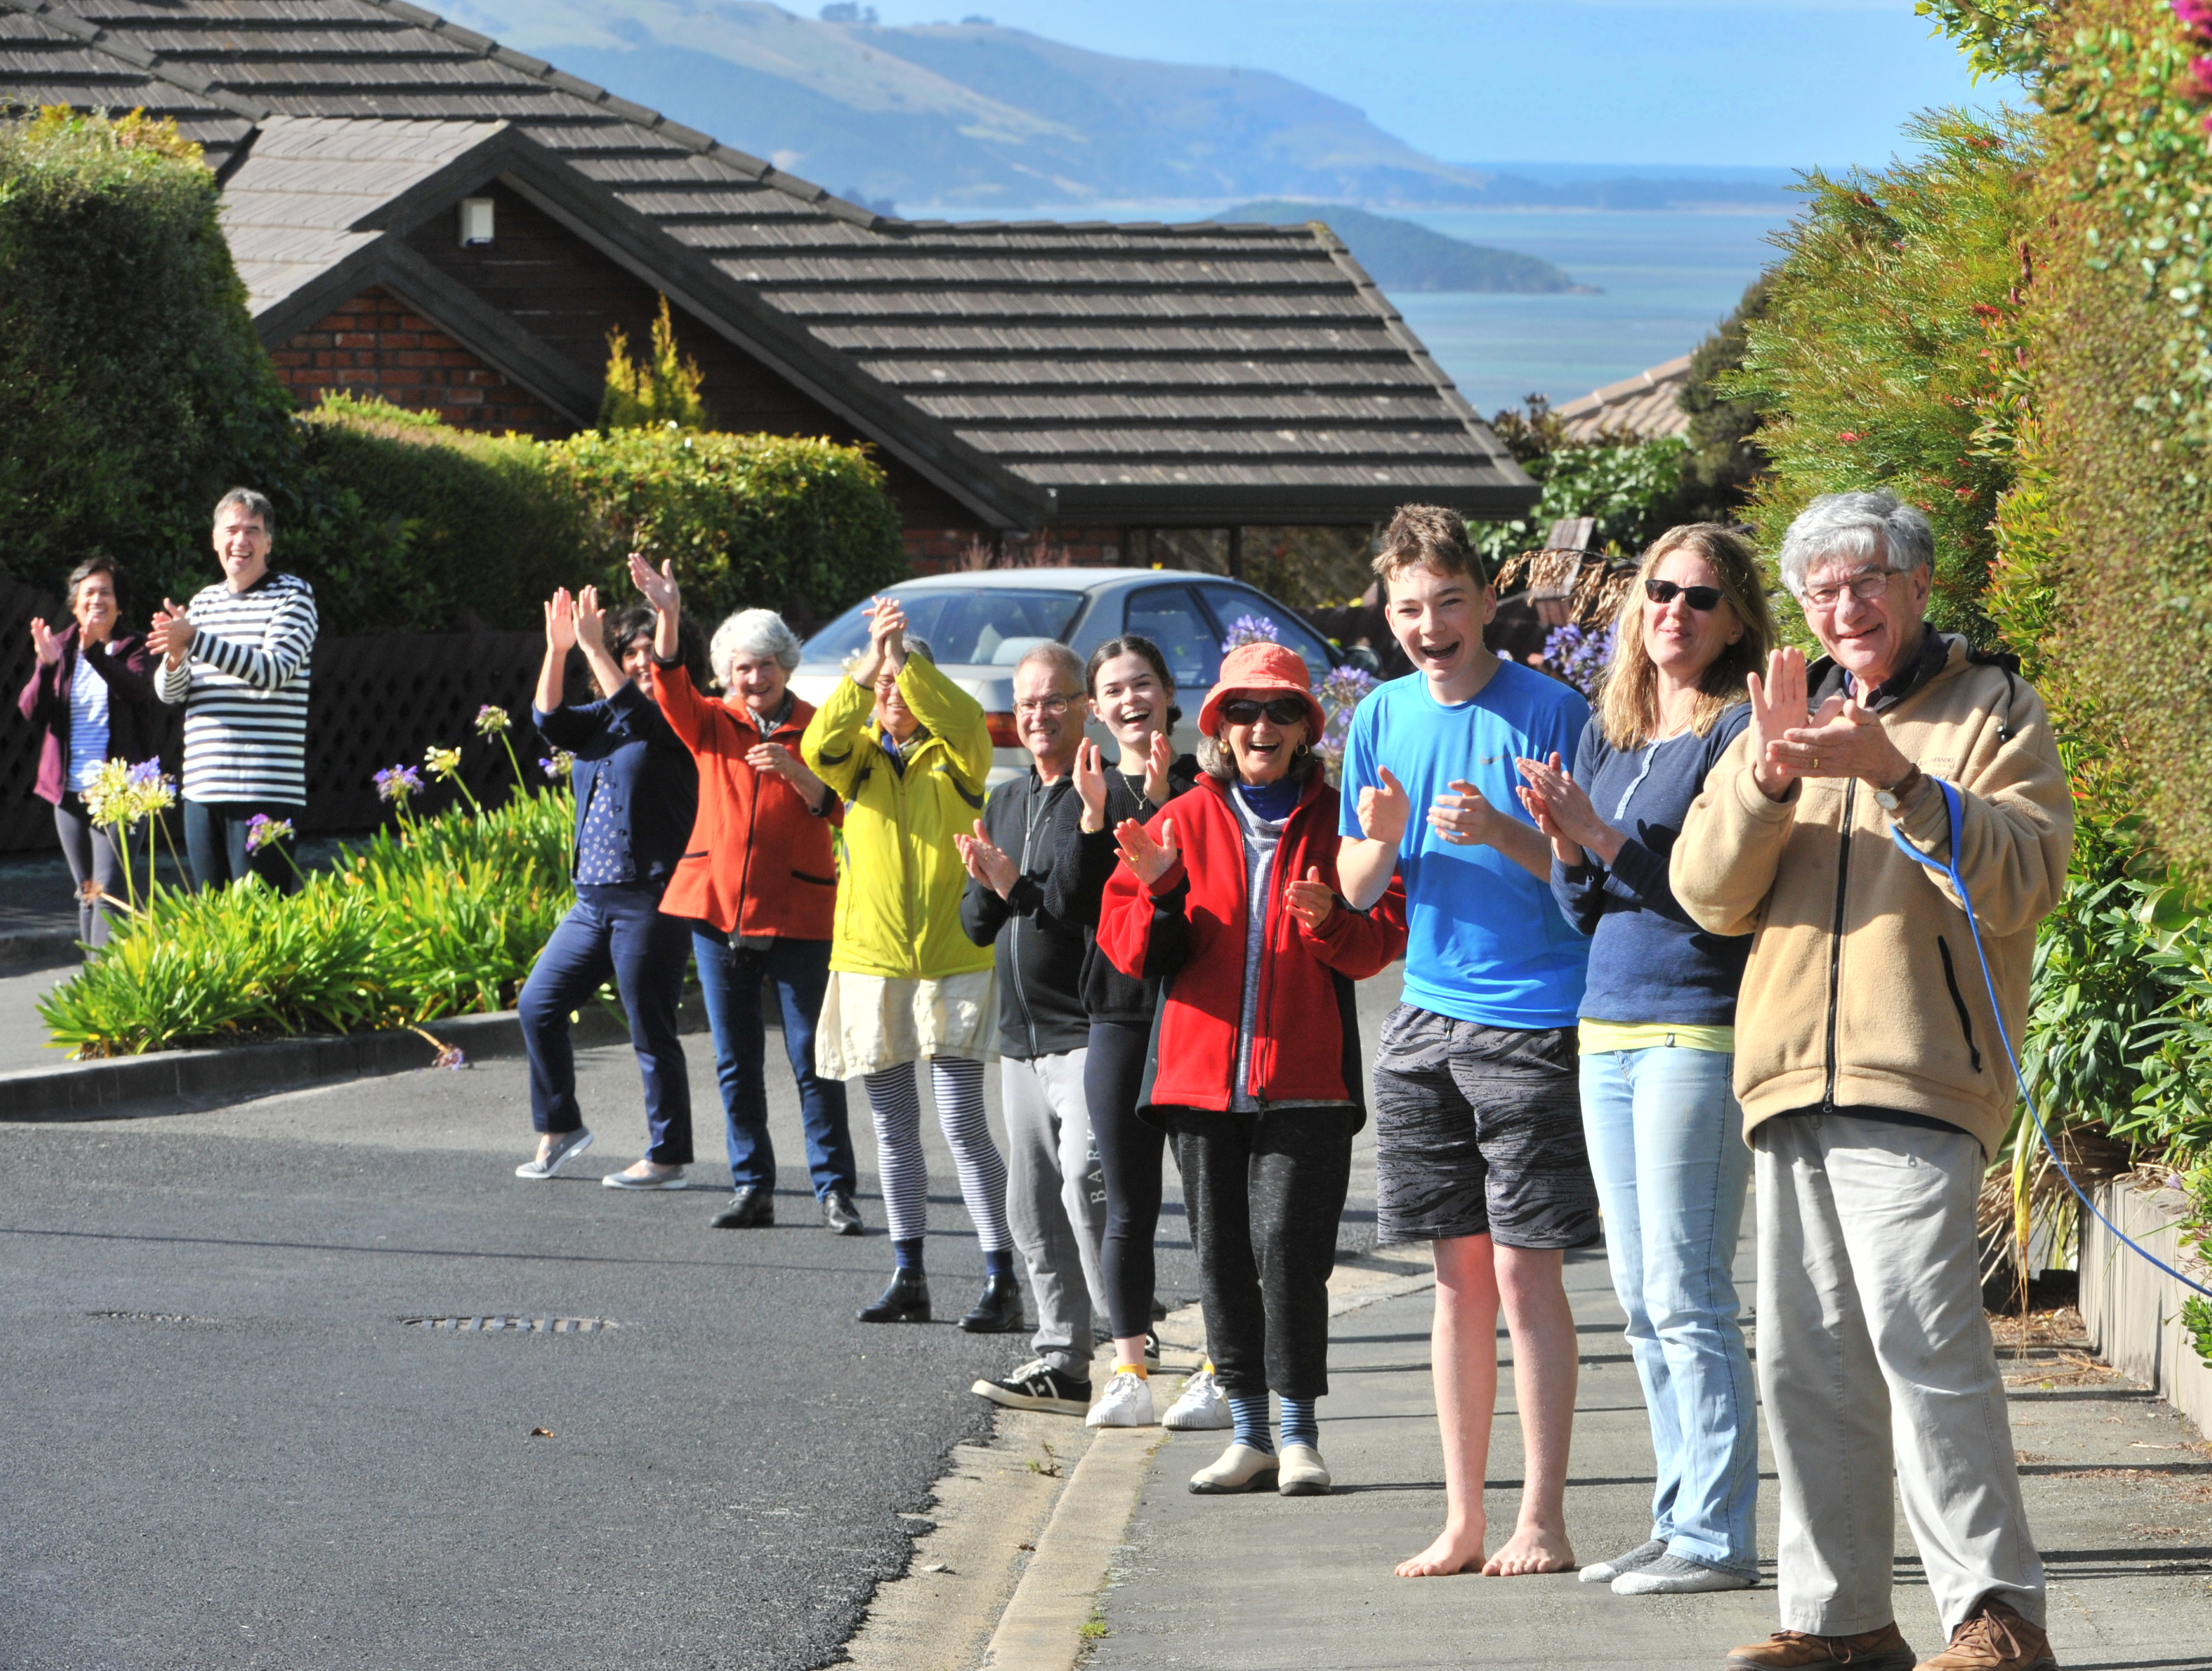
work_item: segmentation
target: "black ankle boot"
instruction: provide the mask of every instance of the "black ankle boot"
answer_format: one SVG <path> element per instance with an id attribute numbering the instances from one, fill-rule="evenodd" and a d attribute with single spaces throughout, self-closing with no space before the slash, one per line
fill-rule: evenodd
<path id="1" fill-rule="evenodd" d="M 857 1320 L 866 1323 L 928 1322 L 932 1317 L 931 1301 L 925 1272 L 920 1269 L 902 1267 L 895 1270 L 890 1284 L 878 1300 L 858 1311 Z"/>
<path id="2" fill-rule="evenodd" d="M 1017 1279 L 1012 1275 L 988 1276 L 985 1287 L 974 1307 L 960 1320 L 959 1327 L 969 1333 L 1018 1333 L 1024 1326 L 1021 1290 Z"/>

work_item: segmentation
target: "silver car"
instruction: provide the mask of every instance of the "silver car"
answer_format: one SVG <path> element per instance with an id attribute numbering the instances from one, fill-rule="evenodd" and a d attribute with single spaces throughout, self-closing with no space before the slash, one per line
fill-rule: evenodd
<path id="1" fill-rule="evenodd" d="M 1012 716 L 1012 673 L 1022 655 L 1039 643 L 1058 638 L 1085 659 L 1097 646 L 1124 632 L 1143 635 L 1160 646 L 1176 682 L 1182 715 L 1172 738 L 1179 753 L 1195 747 L 1199 705 L 1218 675 L 1224 637 L 1246 616 L 1267 621 L 1279 641 L 1300 653 L 1316 686 L 1342 657 L 1289 608 L 1243 582 L 1203 573 L 1116 568 L 1045 568 L 963 573 L 920 578 L 887 589 L 905 607 L 911 632 L 928 641 L 940 669 L 978 699 L 988 717 L 994 748 L 993 784 L 1026 769 L 1029 757 L 1018 741 Z M 867 622 L 857 605 L 806 640 L 803 660 L 790 682 L 800 696 L 818 706 L 842 675 L 844 664 L 867 645 Z M 1113 755 L 1115 749 L 1103 728 L 1093 722 L 1087 731 Z"/>

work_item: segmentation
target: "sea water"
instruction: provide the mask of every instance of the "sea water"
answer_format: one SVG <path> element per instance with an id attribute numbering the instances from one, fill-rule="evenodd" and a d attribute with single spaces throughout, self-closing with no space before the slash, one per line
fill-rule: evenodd
<path id="1" fill-rule="evenodd" d="M 1597 294 L 1518 295 L 1391 292 L 1390 300 L 1479 413 L 1486 417 L 1539 393 L 1558 405 L 1690 351 L 1733 308 L 1746 287 L 1779 255 L 1769 238 L 1788 223 L 1791 210 L 1784 207 L 1737 210 L 1388 210 L 1469 242 L 1532 254 L 1551 261 Z M 1177 222 L 1218 213 L 1223 204 L 1119 203 L 1045 206 L 1008 213 L 1006 218 Z M 976 218 L 974 209 L 902 208 L 914 217 Z"/>

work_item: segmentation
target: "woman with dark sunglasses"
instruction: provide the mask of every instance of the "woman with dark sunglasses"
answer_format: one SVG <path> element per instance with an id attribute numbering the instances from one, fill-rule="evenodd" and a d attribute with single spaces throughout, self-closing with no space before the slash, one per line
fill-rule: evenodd
<path id="1" fill-rule="evenodd" d="M 1735 1007 L 1750 941 L 1700 930 L 1675 900 L 1668 882 L 1669 851 L 1709 771 L 1749 720 L 1747 674 L 1764 668 L 1772 631 L 1756 561 L 1746 543 L 1716 524 L 1670 529 L 1649 551 L 1617 622 L 1611 663 L 1570 775 L 1558 761 L 1520 760 L 1523 801 L 1553 846 L 1553 890 L 1571 924 L 1594 940 L 1579 1028 L 1583 1125 L 1605 1221 L 1609 1261 L 1649 1413 L 1658 1468 L 1650 1540 L 1580 1574 L 1626 1595 L 1742 1589 L 1757 1576 L 1754 1395 L 1731 1271 L 1752 1164 L 1732 1084 Z"/>
<path id="2" fill-rule="evenodd" d="M 1138 1101 L 1140 1116 L 1168 1131 L 1184 1184 L 1211 1356 L 1236 1431 L 1222 1457 L 1191 1478 L 1193 1492 L 1326 1493 L 1331 1479 L 1319 1451 L 1316 1402 L 1327 1393 L 1328 1282 L 1348 1184 L 1353 1135 L 1364 1122 L 1364 1066 L 1356 1031 L 1352 984 L 1385 969 L 1407 943 L 1403 888 L 1395 879 L 1369 912 L 1352 910 L 1338 890 L 1339 804 L 1313 747 L 1324 725 L 1304 662 L 1286 647 L 1263 642 L 1232 650 L 1200 714 L 1201 780 L 1143 823 L 1127 818 L 1115 828 L 1121 861 L 1108 880 L 1096 939 L 1123 975 L 1164 980 Z M 1269 1425 L 1269 1393 L 1282 1400 L 1280 1455 Z"/>

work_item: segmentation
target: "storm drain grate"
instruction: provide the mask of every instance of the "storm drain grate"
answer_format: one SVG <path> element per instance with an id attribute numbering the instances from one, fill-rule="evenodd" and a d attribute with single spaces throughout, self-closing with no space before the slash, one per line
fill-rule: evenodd
<path id="1" fill-rule="evenodd" d="M 612 1320 L 596 1318 L 500 1316 L 411 1316 L 400 1320 L 408 1326 L 455 1332 L 537 1333 L 597 1333 L 615 1330 L 620 1326 Z"/>

